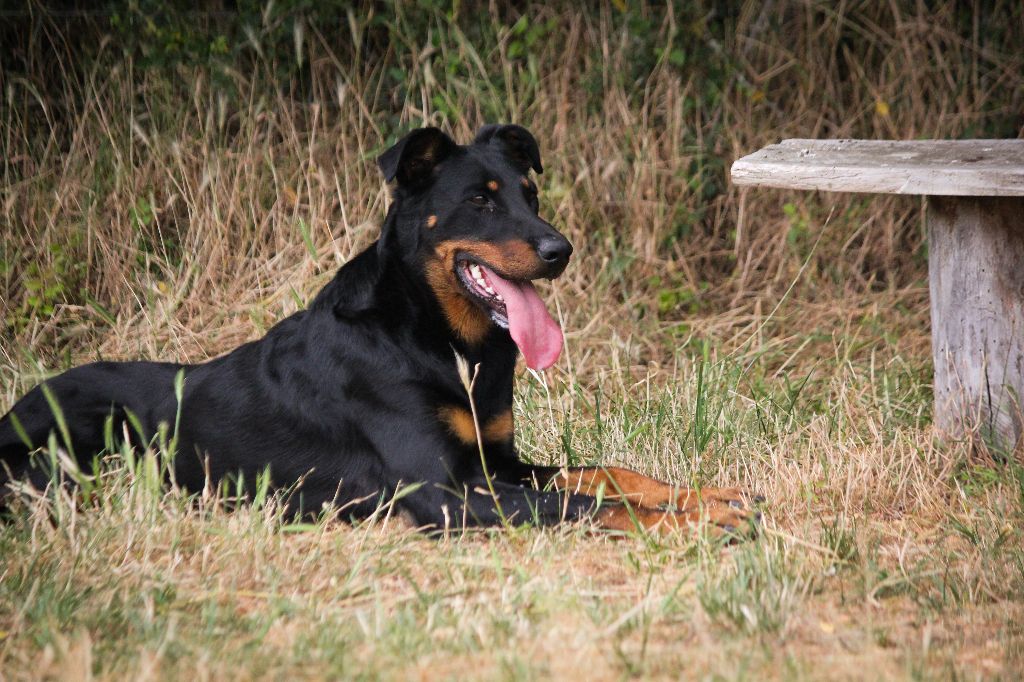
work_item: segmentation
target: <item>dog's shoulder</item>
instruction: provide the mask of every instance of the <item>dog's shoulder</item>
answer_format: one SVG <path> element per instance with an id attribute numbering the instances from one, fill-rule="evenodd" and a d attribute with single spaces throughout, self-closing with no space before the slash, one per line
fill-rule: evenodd
<path id="1" fill-rule="evenodd" d="M 318 294 L 310 305 L 309 310 L 314 312 L 329 311 L 342 318 L 355 318 L 373 309 L 377 303 L 377 292 L 381 277 L 381 265 L 376 241 L 341 267 L 331 281 Z"/>

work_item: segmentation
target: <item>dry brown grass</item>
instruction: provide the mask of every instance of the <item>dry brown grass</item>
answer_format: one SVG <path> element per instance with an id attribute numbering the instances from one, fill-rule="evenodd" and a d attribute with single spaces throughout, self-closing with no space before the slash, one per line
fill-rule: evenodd
<path id="1" fill-rule="evenodd" d="M 254 337 L 310 299 L 340 265 L 373 239 L 389 198 L 372 161 L 400 125 L 440 124 L 464 141 L 491 116 L 528 125 L 543 143 L 542 210 L 577 246 L 573 265 L 546 293 L 567 332 L 567 353 L 545 377 L 522 375 L 515 413 L 521 451 L 534 460 L 625 464 L 672 481 L 747 485 L 769 496 L 763 539 L 724 551 L 702 540 L 613 539 L 579 530 L 520 529 L 430 541 L 390 521 L 358 526 L 290 527 L 269 507 L 227 512 L 213 500 L 197 512 L 177 492 L 151 491 L 143 475 L 112 463 L 96 510 L 43 499 L 0 530 L 0 678 L 126 678 L 377 677 L 388 678 L 654 677 L 793 678 L 1017 677 L 1024 672 L 1022 470 L 933 440 L 925 262 L 919 202 L 907 199 L 735 190 L 724 177 L 733 158 L 784 137 L 948 137 L 1020 134 L 1024 81 L 1021 9 L 995 2 L 974 22 L 958 17 L 957 5 L 746 3 L 732 16 L 726 36 L 709 33 L 708 8 L 694 3 L 672 12 L 633 9 L 651 30 L 638 34 L 614 3 L 579 12 L 537 5 L 527 14 L 551 29 L 528 48 L 536 64 L 512 55 L 514 12 L 469 7 L 453 20 L 443 11 L 391 12 L 384 42 L 363 11 L 351 14 L 361 47 L 306 30 L 302 86 L 277 81 L 270 58 L 229 74 L 230 96 L 207 68 L 148 69 L 108 52 L 83 73 L 63 37 L 42 67 L 1 70 L 0 407 L 5 408 L 45 374 L 98 357 L 203 361 Z M 657 47 L 685 50 L 682 64 L 647 57 Z M 47 19 L 43 34 L 68 37 L 68 27 Z"/>

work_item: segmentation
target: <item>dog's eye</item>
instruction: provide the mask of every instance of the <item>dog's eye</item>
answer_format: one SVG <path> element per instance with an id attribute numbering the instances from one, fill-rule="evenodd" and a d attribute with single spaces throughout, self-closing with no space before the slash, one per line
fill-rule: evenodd
<path id="1" fill-rule="evenodd" d="M 469 199 L 470 203 L 471 203 L 479 207 L 486 207 L 490 206 L 492 202 L 491 202 L 490 198 L 484 195 L 476 195 Z"/>

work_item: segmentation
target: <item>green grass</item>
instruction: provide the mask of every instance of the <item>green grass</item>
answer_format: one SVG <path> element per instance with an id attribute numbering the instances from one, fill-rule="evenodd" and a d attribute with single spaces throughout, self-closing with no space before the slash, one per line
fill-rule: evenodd
<path id="1" fill-rule="evenodd" d="M 820 661 L 831 661 L 839 678 L 868 665 L 873 677 L 1015 670 L 1021 663 L 1020 603 L 1024 593 L 1021 486 L 1008 467 L 986 469 L 969 493 L 952 478 L 958 451 L 936 450 L 913 418 L 886 433 L 887 414 L 858 413 L 862 428 L 835 431 L 821 444 L 830 421 L 811 400 L 782 403 L 767 434 L 732 373 L 711 367 L 701 390 L 700 356 L 671 381 L 641 381 L 628 388 L 602 384 L 589 394 L 556 382 L 548 391 L 528 376 L 516 407 L 526 452 L 571 433 L 578 462 L 629 464 L 672 480 L 743 484 L 769 494 L 762 538 L 730 548 L 696 537 L 618 539 L 583 527 L 555 529 L 514 528 L 429 539 L 387 516 L 353 527 L 343 523 L 295 524 L 281 517 L 276 497 L 236 509 L 226 491 L 193 497 L 161 486 L 153 455 L 109 457 L 86 506 L 54 491 L 15 513 L 0 534 L 0 618 L 5 669 L 59 677 L 87 663 L 102 677 L 211 675 L 349 677 L 547 677 L 585 668 L 597 676 L 832 677 Z M 702 462 L 693 460 L 689 421 L 702 400 L 717 406 Z M 604 395 L 600 415 L 586 399 Z M 783 379 L 766 383 L 788 395 Z M 864 390 L 865 378 L 842 387 Z M 836 399 L 824 388 L 819 402 Z"/>

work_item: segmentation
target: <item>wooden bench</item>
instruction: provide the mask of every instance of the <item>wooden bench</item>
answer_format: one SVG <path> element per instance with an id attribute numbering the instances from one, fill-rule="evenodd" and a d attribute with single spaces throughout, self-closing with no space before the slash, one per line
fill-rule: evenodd
<path id="1" fill-rule="evenodd" d="M 735 161 L 731 171 L 734 184 L 794 189 L 926 195 L 936 427 L 946 435 L 957 437 L 977 433 L 999 453 L 1008 454 L 1022 441 L 1024 401 L 1024 140 L 896 141 L 790 139 Z"/>

